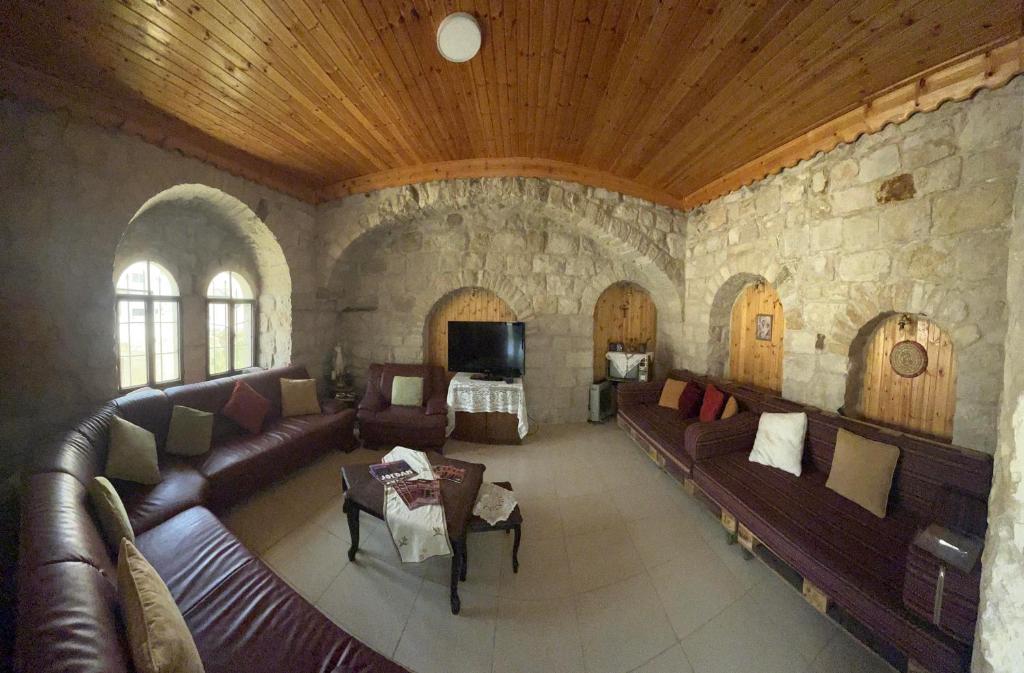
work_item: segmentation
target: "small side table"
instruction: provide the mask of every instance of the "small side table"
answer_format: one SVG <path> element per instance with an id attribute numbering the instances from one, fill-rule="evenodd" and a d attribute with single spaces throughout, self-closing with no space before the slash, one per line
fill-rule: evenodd
<path id="1" fill-rule="evenodd" d="M 475 515 L 470 518 L 467 527 L 468 533 L 485 532 L 503 530 L 507 533 L 514 532 L 513 552 L 512 550 L 513 573 L 517 573 L 519 565 L 518 558 L 518 552 L 521 540 L 522 513 L 518 504 L 507 519 L 492 525 L 485 520 Z M 508 482 L 493 482 L 497 485 L 512 491 L 512 485 Z M 465 580 L 466 567 L 468 563 L 468 556 L 464 556 L 464 561 L 462 567 L 462 579 Z"/>

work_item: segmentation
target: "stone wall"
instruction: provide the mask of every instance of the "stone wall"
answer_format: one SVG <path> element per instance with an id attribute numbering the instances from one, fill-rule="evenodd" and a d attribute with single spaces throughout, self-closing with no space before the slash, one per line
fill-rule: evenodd
<path id="1" fill-rule="evenodd" d="M 951 335 L 959 362 L 954 442 L 990 452 L 994 449 L 1003 363 L 1008 233 L 1014 190 L 1018 182 L 1024 86 L 1020 78 L 1004 89 L 980 92 L 972 101 L 947 105 L 828 152 L 690 212 L 685 238 L 685 288 L 684 363 L 697 370 L 725 371 L 728 310 L 746 281 L 765 277 L 780 293 L 786 316 L 783 395 L 833 410 L 844 404 L 851 347 L 863 326 L 887 312 L 925 313 Z"/>
<path id="2" fill-rule="evenodd" d="M 1006 673 L 1024 670 L 1024 575 L 1021 571 L 1024 566 L 1024 358 L 1008 356 L 1004 371 L 998 445 L 996 452 L 994 481 L 989 503 L 989 526 L 982 564 L 983 569 L 981 603 L 973 670 L 983 673 Z M 1005 342 L 1006 353 L 1018 353 L 1024 343 L 1024 164 L 1022 162 L 1016 192 L 1007 281 L 1008 327 Z"/>
<path id="3" fill-rule="evenodd" d="M 375 361 L 423 362 L 427 319 L 438 301 L 460 287 L 485 287 L 506 301 L 527 327 L 527 362 L 525 384 L 531 419 L 541 422 L 580 421 L 586 419 L 589 386 L 593 379 L 593 310 L 599 294 L 614 282 L 625 279 L 647 285 L 650 279 L 636 264 L 613 257 L 602 245 L 574 228 L 538 215 L 524 215 L 513 205 L 500 211 L 480 205 L 460 213 L 429 216 L 417 222 L 377 228 L 363 235 L 347 248 L 335 267 L 330 286 L 338 306 L 338 337 L 358 385 L 363 385 L 368 364 Z M 663 298 L 658 308 L 671 323 L 672 302 Z M 670 347 L 662 350 L 662 361 L 671 360 Z M 662 330 L 662 338 L 672 345 L 668 330 Z"/>
<path id="4" fill-rule="evenodd" d="M 0 103 L 0 267 L 0 304 L 5 325 L 0 342 L 0 476 L 13 473 L 24 454 L 45 437 L 64 430 L 97 405 L 118 394 L 114 345 L 114 261 L 118 243 L 138 211 L 153 197 L 178 185 L 199 184 L 226 195 L 240 206 L 236 210 L 218 205 L 220 213 L 257 213 L 264 232 L 259 248 L 268 249 L 267 240 L 278 243 L 290 272 L 290 315 L 294 333 L 273 356 L 275 361 L 298 360 L 309 361 L 318 356 L 315 290 L 315 208 L 197 161 L 148 144 L 130 136 L 69 119 L 68 115 L 4 99 Z"/>

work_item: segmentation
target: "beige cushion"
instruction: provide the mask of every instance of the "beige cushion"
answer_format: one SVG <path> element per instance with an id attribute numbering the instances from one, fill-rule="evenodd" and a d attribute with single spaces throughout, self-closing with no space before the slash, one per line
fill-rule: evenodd
<path id="1" fill-rule="evenodd" d="M 670 378 L 665 381 L 659 401 L 659 406 L 675 409 L 679 409 L 679 399 L 687 384 L 686 382 Z"/>
<path id="2" fill-rule="evenodd" d="M 737 401 L 734 397 L 730 396 L 727 401 L 720 416 L 720 419 L 726 419 L 736 415 L 739 410 Z"/>
<path id="3" fill-rule="evenodd" d="M 826 486 L 881 518 L 886 516 L 887 505 L 895 469 L 900 453 L 899 447 L 864 438 L 840 428 L 837 435 L 833 459 Z"/>
<path id="4" fill-rule="evenodd" d="M 152 433 L 115 415 L 111 420 L 109 449 L 104 473 L 108 477 L 145 484 L 155 484 L 161 481 L 158 463 L 155 437 Z"/>
<path id="5" fill-rule="evenodd" d="M 186 456 L 200 455 L 207 452 L 211 445 L 214 420 L 214 414 L 178 405 L 174 405 L 165 449 L 168 453 Z"/>
<path id="6" fill-rule="evenodd" d="M 393 379 L 391 401 L 392 405 L 401 406 L 423 406 L 423 377 L 415 377 L 395 376 Z"/>
<path id="7" fill-rule="evenodd" d="M 280 379 L 282 399 L 282 416 L 285 417 L 316 414 L 321 414 L 321 409 L 317 395 L 316 379 Z"/>
<path id="8" fill-rule="evenodd" d="M 122 540 L 119 552 L 117 570 L 119 599 L 135 670 L 139 673 L 204 673 L 204 668 L 194 641 L 178 607 L 162 579 L 130 540 Z"/>
<path id="9" fill-rule="evenodd" d="M 98 476 L 89 482 L 87 489 L 93 508 L 99 520 L 104 537 L 112 550 L 118 550 L 122 537 L 134 542 L 135 536 L 128 516 L 121 499 L 109 480 L 102 476 Z"/>

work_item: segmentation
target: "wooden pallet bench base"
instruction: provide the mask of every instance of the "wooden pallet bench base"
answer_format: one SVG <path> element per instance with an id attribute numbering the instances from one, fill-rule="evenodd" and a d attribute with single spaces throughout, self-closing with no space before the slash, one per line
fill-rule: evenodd
<path id="1" fill-rule="evenodd" d="M 830 601 L 829 597 L 818 587 L 804 578 L 803 582 L 802 595 L 808 603 L 822 614 L 827 614 Z"/>

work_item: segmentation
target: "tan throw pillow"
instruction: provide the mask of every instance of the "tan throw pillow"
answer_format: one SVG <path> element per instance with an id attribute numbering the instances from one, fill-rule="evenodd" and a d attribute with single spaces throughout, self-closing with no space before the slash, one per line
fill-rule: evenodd
<path id="1" fill-rule="evenodd" d="M 397 406 L 414 406 L 418 407 L 423 405 L 423 377 L 415 377 L 395 376 L 393 380 L 392 389 L 391 404 Z"/>
<path id="2" fill-rule="evenodd" d="M 739 410 L 737 401 L 734 397 L 730 396 L 724 407 L 719 419 L 725 419 L 730 418 L 736 415 Z"/>
<path id="3" fill-rule="evenodd" d="M 117 577 L 120 604 L 135 669 L 140 673 L 204 673 L 204 668 L 192 636 L 176 603 L 159 575 L 131 542 L 123 540 L 118 554 Z"/>
<path id="4" fill-rule="evenodd" d="M 679 399 L 687 384 L 685 381 L 678 380 L 669 378 L 665 381 L 658 404 L 663 407 L 679 410 Z"/>
<path id="5" fill-rule="evenodd" d="M 123 538 L 134 542 L 135 536 L 128 516 L 121 499 L 109 480 L 102 476 L 98 476 L 89 482 L 87 490 L 105 539 L 112 550 L 117 550 Z"/>
<path id="6" fill-rule="evenodd" d="M 280 379 L 282 399 L 282 417 L 318 414 L 322 412 L 317 396 L 317 387 L 315 379 L 287 379 Z"/>
<path id="7" fill-rule="evenodd" d="M 159 471 L 155 436 L 150 432 L 115 415 L 111 420 L 109 449 L 104 473 L 107 477 L 145 484 L 157 484 L 162 479 Z"/>
<path id="8" fill-rule="evenodd" d="M 895 469 L 900 453 L 899 447 L 864 438 L 840 428 L 837 435 L 833 459 L 826 486 L 881 518 L 886 516 L 887 505 Z"/>
<path id="9" fill-rule="evenodd" d="M 178 405 L 174 405 L 168 435 L 165 448 L 168 453 L 185 456 L 191 456 L 200 455 L 207 452 L 211 445 L 214 420 L 214 414 Z"/>

